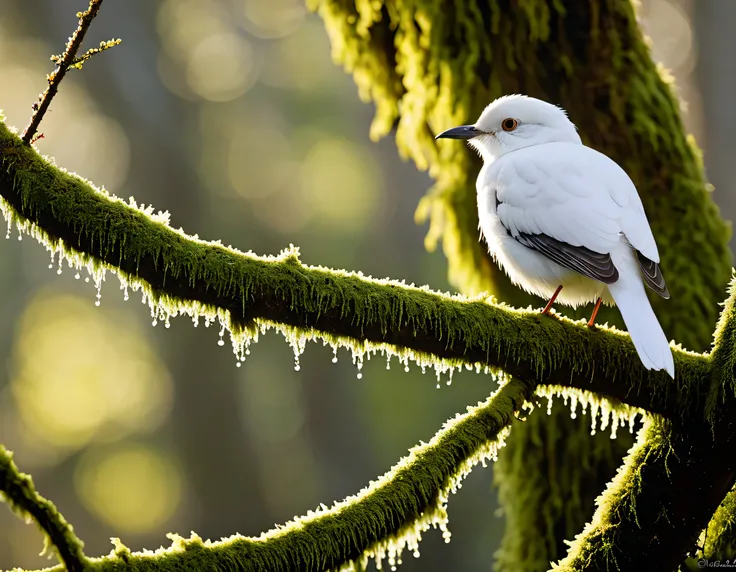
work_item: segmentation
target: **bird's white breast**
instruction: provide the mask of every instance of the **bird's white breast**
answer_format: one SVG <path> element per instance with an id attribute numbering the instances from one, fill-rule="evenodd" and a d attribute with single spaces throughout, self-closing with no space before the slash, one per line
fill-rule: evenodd
<path id="1" fill-rule="evenodd" d="M 601 296 L 606 303 L 612 303 L 606 285 L 560 266 L 543 255 L 517 242 L 501 222 L 496 209 L 497 196 L 505 201 L 520 199 L 513 196 L 514 188 L 504 188 L 503 183 L 499 184 L 500 174 L 509 156 L 519 153 L 518 151 L 501 157 L 490 163 L 486 163 L 482 169 L 477 180 L 477 199 L 480 228 L 493 258 L 508 275 L 514 284 L 531 293 L 547 299 L 553 295 L 558 286 L 564 286 L 557 299 L 561 303 L 575 307 L 594 301 Z M 531 190 L 530 195 L 522 198 L 526 200 L 535 201 Z M 533 170 L 521 176 L 534 177 Z"/>

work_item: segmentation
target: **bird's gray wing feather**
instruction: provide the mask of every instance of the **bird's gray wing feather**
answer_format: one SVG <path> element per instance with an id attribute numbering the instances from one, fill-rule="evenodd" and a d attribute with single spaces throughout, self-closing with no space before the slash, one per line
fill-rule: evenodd
<path id="1" fill-rule="evenodd" d="M 662 297 L 666 299 L 671 298 L 658 263 L 651 260 L 637 250 L 636 253 L 638 261 L 642 270 L 645 283 L 655 292 Z"/>
<path id="2" fill-rule="evenodd" d="M 535 234 L 519 233 L 514 239 L 523 245 L 542 254 L 554 262 L 563 267 L 604 283 L 609 284 L 616 282 L 620 276 L 612 261 L 610 254 L 597 253 L 583 246 L 573 246 L 543 234 Z"/>

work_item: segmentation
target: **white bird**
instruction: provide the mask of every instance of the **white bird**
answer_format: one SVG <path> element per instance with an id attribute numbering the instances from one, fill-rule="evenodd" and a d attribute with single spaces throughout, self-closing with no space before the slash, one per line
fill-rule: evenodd
<path id="1" fill-rule="evenodd" d="M 547 314 L 555 301 L 574 307 L 594 301 L 596 305 L 588 325 L 592 327 L 601 302 L 618 306 L 639 356 L 647 369 L 665 370 L 674 378 L 674 359 L 669 344 L 647 298 L 644 283 L 665 299 L 670 297 L 660 269 L 658 249 L 636 187 L 622 168 L 607 156 L 582 144 L 576 128 L 563 109 L 543 101 L 522 95 L 510 95 L 498 99 L 487 106 L 476 123 L 447 130 L 435 137 L 466 140 L 482 157 L 484 165 L 477 179 L 477 198 L 480 228 L 492 256 L 515 284 L 528 292 L 550 300 L 542 312 Z"/>

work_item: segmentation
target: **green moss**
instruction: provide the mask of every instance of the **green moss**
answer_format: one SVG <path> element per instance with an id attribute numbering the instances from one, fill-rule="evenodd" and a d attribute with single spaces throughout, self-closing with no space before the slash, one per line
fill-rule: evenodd
<path id="1" fill-rule="evenodd" d="M 711 387 L 708 395 L 707 410 L 707 417 L 714 426 L 722 414 L 730 415 L 730 411 L 721 412 L 721 410 L 725 403 L 731 402 L 736 396 L 736 378 L 734 374 L 736 370 L 736 277 L 734 277 L 729 287 L 729 296 L 724 305 L 722 313 L 714 334 L 713 350 L 711 356 L 713 373 Z"/>
<path id="2" fill-rule="evenodd" d="M 243 358 L 246 347 L 271 326 L 283 332 L 298 354 L 309 339 L 320 338 L 335 346 L 347 346 L 358 361 L 368 352 L 380 351 L 446 372 L 465 365 L 492 371 L 500 367 L 522 378 L 598 391 L 658 411 L 679 411 L 699 399 L 705 357 L 677 351 L 678 384 L 676 389 L 664 375 L 646 375 L 627 336 L 608 328 L 591 329 L 563 318 L 549 318 L 476 299 L 444 295 L 394 281 L 376 280 L 353 273 L 305 266 L 299 262 L 297 249 L 291 247 L 277 257 L 260 257 L 189 236 L 168 227 L 166 215 L 109 196 L 83 180 L 58 169 L 21 144 L 16 136 L 0 123 L 0 192 L 4 214 L 20 229 L 42 242 L 54 254 L 79 269 L 86 267 L 100 285 L 106 272 L 115 272 L 127 288 L 142 290 L 158 320 L 182 313 L 209 322 L 217 320 L 230 331 L 237 357 Z M 388 509 L 381 522 L 372 512 L 354 520 L 357 526 L 388 521 L 396 524 L 395 539 L 410 538 L 418 522 L 415 512 L 404 513 L 403 521 Z M 417 497 L 416 487 L 403 495 L 403 474 L 381 493 L 386 502 L 412 507 L 408 499 Z M 363 550 L 386 538 L 377 528 L 371 542 L 363 541 Z M 591 377 L 594 372 L 605 372 L 614 383 Z M 442 442 L 449 449 L 466 449 L 459 442 Z M 433 490 L 421 476 L 419 490 Z M 448 461 L 432 458 L 432 463 L 449 467 Z M 239 550 L 251 551 L 250 544 L 236 544 Z M 615 382 L 616 377 L 630 380 L 626 386 Z M 332 551 L 344 551 L 344 547 L 330 544 Z M 463 472 L 464 461 L 451 470 Z M 639 391 L 628 395 L 635 386 Z"/>
<path id="3" fill-rule="evenodd" d="M 195 534 L 187 539 L 171 534 L 172 546 L 152 552 L 133 553 L 115 538 L 113 551 L 106 557 L 90 559 L 88 570 L 126 570 L 149 571 L 182 570 L 304 572 L 365 567 L 370 557 L 391 565 L 400 563 L 403 550 L 408 549 L 418 556 L 418 543 L 422 533 L 430 527 L 440 528 L 448 541 L 446 504 L 449 496 L 475 464 L 493 459 L 517 413 L 533 392 L 534 385 L 511 380 L 485 401 L 452 419 L 427 443 L 415 447 L 393 469 L 360 492 L 329 508 L 323 507 L 254 538 L 236 535 L 218 542 L 205 541 Z"/>
<path id="4" fill-rule="evenodd" d="M 13 511 L 17 513 L 21 518 L 34 520 L 44 535 L 45 543 L 45 550 L 52 547 L 57 553 L 69 572 L 81 572 L 84 568 L 86 560 L 83 551 L 83 544 L 75 535 L 72 527 L 57 510 L 53 503 L 42 497 L 35 489 L 31 477 L 20 472 L 14 462 L 12 453 L 0 444 L 0 499 L 5 500 Z"/>
<path id="5" fill-rule="evenodd" d="M 491 292 L 499 299 L 522 306 L 542 302 L 520 293 L 490 261 L 483 245 L 478 242 L 474 181 L 480 163 L 458 142 L 433 141 L 431 135 L 451 126 L 473 121 L 487 103 L 502 94 L 522 92 L 563 105 L 579 128 L 586 143 L 611 156 L 627 170 L 639 189 L 660 248 L 662 265 L 673 299 L 652 301 L 667 335 L 695 349 L 706 349 L 730 270 L 729 233 L 709 195 L 697 146 L 685 135 L 668 73 L 653 64 L 640 32 L 630 0 L 585 3 L 572 9 L 557 0 L 534 0 L 522 3 L 436 0 L 398 0 L 394 2 L 366 2 L 368 34 L 357 35 L 325 18 L 328 34 L 358 66 L 346 68 L 360 81 L 385 89 L 400 79 L 405 93 L 392 91 L 390 99 L 372 98 L 378 107 L 390 106 L 398 118 L 396 136 L 399 152 L 430 172 L 436 183 L 417 207 L 417 222 L 430 222 L 425 246 L 432 251 L 440 242 L 448 261 L 450 282 L 465 293 Z M 546 552 L 548 523 L 570 518 L 561 528 L 566 533 L 582 524 L 602 483 L 614 473 L 608 460 L 620 458 L 632 441 L 627 436 L 608 446 L 589 441 L 587 430 L 565 416 L 536 416 L 511 436 L 507 452 L 494 471 L 507 503 L 504 511 L 515 526 L 508 529 L 501 555 L 515 571 L 530 553 L 539 554 L 537 570 L 558 553 Z M 557 472 L 536 471 L 536 456 L 530 449 L 538 444 L 555 437 L 555 454 L 572 467 L 561 488 L 554 484 Z M 314 0 L 320 14 L 351 3 L 338 0 Z M 603 310 L 599 320 L 621 325 L 617 310 Z M 379 50 L 385 54 L 380 71 L 360 65 L 360 61 L 375 61 Z M 581 507 L 571 498 L 580 489 L 588 498 Z M 589 448 L 599 461 L 578 457 Z M 584 473 L 577 468 L 589 461 L 593 469 Z M 393 41 L 369 42 L 373 34 Z M 565 549 L 557 530 L 557 551 Z M 586 311 L 565 312 L 580 317 Z"/>
<path id="6" fill-rule="evenodd" d="M 736 490 L 731 490 L 719 507 L 710 522 L 703 536 L 704 543 L 702 553 L 703 557 L 713 560 L 717 559 L 723 561 L 727 559 L 733 560 L 736 555 Z"/>
<path id="7" fill-rule="evenodd" d="M 116 273 L 126 287 L 142 290 L 157 321 L 181 314 L 211 322 L 217 319 L 230 333 L 238 359 L 261 330 L 272 326 L 285 333 L 299 352 L 307 339 L 318 337 L 334 345 L 349 347 L 357 356 L 369 351 L 381 351 L 446 371 L 464 364 L 506 369 L 509 373 L 559 385 L 574 385 L 625 397 L 625 388 L 609 383 L 606 388 L 589 381 L 593 371 L 630 378 L 648 389 L 647 395 L 632 397 L 630 403 L 657 411 L 675 411 L 680 398 L 690 400 L 700 386 L 697 362 L 704 359 L 681 351 L 678 355 L 680 393 L 669 393 L 670 382 L 662 375 L 645 373 L 628 338 L 612 329 L 600 328 L 594 331 L 570 320 L 549 318 L 476 299 L 439 294 L 396 281 L 372 279 L 356 273 L 305 266 L 298 261 L 298 250 L 292 246 L 278 256 L 261 257 L 189 236 L 168 226 L 166 214 L 153 215 L 153 208 L 126 203 L 57 168 L 20 143 L 4 124 L 0 124 L 0 187 L 5 215 L 75 267 L 88 269 L 100 286 L 107 270 Z"/>

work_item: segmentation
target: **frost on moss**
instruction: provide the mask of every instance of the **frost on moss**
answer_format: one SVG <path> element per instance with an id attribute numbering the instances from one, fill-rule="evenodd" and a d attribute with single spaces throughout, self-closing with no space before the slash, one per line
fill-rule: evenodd
<path id="1" fill-rule="evenodd" d="M 250 346 L 266 328 L 276 328 L 284 334 L 298 356 L 307 341 L 317 339 L 336 347 L 348 347 L 357 365 L 378 351 L 394 356 L 406 367 L 411 361 L 424 368 L 433 366 L 440 376 L 460 367 L 472 367 L 490 373 L 502 369 L 526 381 L 565 386 L 564 395 L 588 402 L 582 391 L 590 390 L 648 410 L 674 414 L 698 400 L 703 381 L 704 356 L 676 350 L 678 378 L 675 385 L 664 375 L 644 371 L 627 336 L 605 326 L 593 331 L 568 319 L 540 317 L 537 312 L 516 310 L 478 298 L 444 295 L 394 281 L 373 279 L 354 273 L 301 265 L 296 248 L 288 249 L 278 257 L 260 257 L 192 237 L 169 227 L 166 214 L 112 197 L 76 176 L 65 173 L 20 143 L 16 135 L 0 122 L 0 204 L 9 224 L 9 234 L 14 230 L 33 236 L 48 248 L 60 271 L 66 264 L 78 273 L 86 268 L 99 290 L 107 272 L 117 274 L 125 294 L 139 289 L 158 323 L 182 313 L 206 325 L 218 321 L 222 336 L 228 330 L 238 363 L 244 359 Z M 403 499 L 403 479 L 392 480 L 387 502 Z M 464 451 L 462 440 L 445 444 L 450 449 Z M 414 531 L 416 518 L 401 523 Z M 464 461 L 452 469 L 464 470 Z"/>
<path id="2" fill-rule="evenodd" d="M 636 443 L 606 490 L 596 501 L 598 507 L 592 520 L 571 544 L 567 555 L 553 569 L 574 572 L 586 570 L 673 570 L 685 560 L 686 553 L 713 559 L 722 554 L 730 555 L 734 549 L 733 535 L 736 511 L 733 500 L 734 475 L 732 457 L 734 446 L 733 418 L 736 413 L 736 394 L 732 391 L 734 339 L 730 332 L 736 331 L 736 281 L 732 281 L 715 337 L 714 349 L 703 367 L 703 378 L 711 381 L 703 396 L 702 409 L 691 410 L 685 419 L 666 420 L 656 416 L 647 418 Z M 694 543 L 699 527 L 705 528 L 698 546 Z"/>
<path id="3" fill-rule="evenodd" d="M 712 367 L 718 375 L 713 375 L 707 403 L 707 417 L 714 425 L 723 415 L 730 416 L 730 411 L 723 411 L 724 405 L 736 399 L 736 378 L 734 374 L 736 370 L 736 322 L 736 274 L 729 285 L 729 296 L 725 303 L 713 337 L 713 350 L 711 355 Z"/>
<path id="4" fill-rule="evenodd" d="M 667 335 L 694 349 L 706 349 L 730 270 L 729 231 L 709 196 L 699 152 L 693 141 L 685 136 L 669 75 L 654 64 L 639 30 L 631 0 L 579 3 L 573 7 L 555 0 L 532 0 L 517 4 L 471 0 L 414 0 L 378 1 L 312 0 L 311 6 L 323 17 L 333 45 L 333 54 L 355 78 L 359 86 L 374 86 L 369 96 L 396 121 L 396 141 L 400 153 L 431 173 L 436 183 L 417 208 L 417 221 L 431 221 L 425 244 L 432 250 L 440 241 L 448 261 L 450 282 L 465 293 L 491 292 L 501 300 L 520 305 L 541 303 L 515 290 L 490 261 L 478 239 L 474 181 L 479 163 L 459 142 L 433 141 L 432 135 L 448 127 L 473 121 L 488 102 L 502 94 L 522 92 L 557 103 L 567 109 L 586 143 L 611 156 L 625 168 L 638 187 L 660 248 L 663 268 L 673 295 L 671 300 L 652 300 Z M 610 461 L 619 458 L 631 444 L 627 436 L 610 445 L 588 437 L 586 429 L 555 410 L 552 416 L 536 416 L 512 435 L 495 471 L 507 503 L 504 511 L 517 525 L 508 529 L 508 543 L 518 547 L 498 553 L 509 569 L 520 570 L 527 557 L 542 563 L 557 556 L 546 544 L 552 533 L 557 536 L 557 550 L 564 550 L 560 530 L 551 531 L 549 523 L 567 519 L 562 534 L 581 525 L 601 484 L 614 474 Z M 556 439 L 555 454 L 567 461 L 571 474 L 535 472 L 536 458 L 530 448 Z M 387 115 L 379 112 L 372 135 L 388 134 Z M 616 309 L 601 312 L 600 321 L 621 324 Z M 359 10 L 363 26 L 350 25 L 349 12 Z M 588 498 L 582 506 L 573 499 L 578 491 Z M 399 78 L 404 91 L 390 90 Z M 590 466 L 585 475 L 577 468 Z M 542 565 L 530 564 L 529 571 Z"/>
<path id="5" fill-rule="evenodd" d="M 52 503 L 38 494 L 35 489 L 31 477 L 20 472 L 14 462 L 12 453 L 0 444 L 0 500 L 7 502 L 12 510 L 27 520 L 34 519 L 44 535 L 44 552 L 50 549 L 55 550 L 69 572 L 79 572 L 83 570 L 86 559 L 83 553 L 83 544 L 75 535 L 72 528 Z"/>
<path id="6" fill-rule="evenodd" d="M 705 541 L 707 550 L 726 549 L 733 544 L 733 511 L 733 504 L 723 500 L 733 485 L 733 472 L 728 460 L 733 452 L 733 442 L 730 438 L 713 440 L 709 424 L 693 420 L 686 428 L 655 417 L 647 418 L 637 441 L 613 480 L 596 502 L 598 507 L 592 520 L 571 543 L 567 557 L 554 566 L 553 570 L 576 572 L 591 570 L 674 570 L 685 560 L 686 554 L 695 554 L 698 527 L 705 527 L 709 520 L 708 531 L 715 533 L 714 542 Z"/>
<path id="7" fill-rule="evenodd" d="M 188 315 L 194 322 L 219 323 L 222 335 L 228 331 L 238 363 L 244 359 L 250 345 L 265 329 L 274 328 L 285 334 L 298 356 L 307 341 L 318 338 L 334 347 L 347 347 L 357 364 L 379 351 L 398 358 L 404 365 L 411 361 L 424 368 L 433 366 L 441 375 L 463 366 L 489 371 L 498 367 L 519 378 L 598 391 L 654 412 L 677 412 L 680 400 L 690 399 L 702 383 L 697 365 L 704 357 L 678 351 L 678 392 L 671 391 L 672 382 L 662 374 L 644 371 L 627 336 L 613 329 L 600 328 L 595 332 L 571 320 L 540 317 L 536 312 L 516 310 L 478 298 L 444 294 L 390 280 L 378 280 L 355 273 L 302 265 L 293 246 L 278 256 L 261 257 L 213 242 L 205 242 L 168 227 L 166 215 L 108 195 L 76 176 L 63 172 L 24 145 L 0 122 L 0 205 L 11 226 L 31 234 L 50 250 L 60 269 L 66 264 L 77 271 L 86 268 L 99 289 L 107 273 L 117 274 L 125 294 L 139 289 L 156 322 L 166 323 L 175 315 Z M 593 378 L 594 371 L 606 374 L 609 380 L 624 379 L 647 391 L 627 397 L 628 386 Z"/>
<path id="8" fill-rule="evenodd" d="M 446 541 L 450 539 L 446 507 L 449 494 L 461 487 L 462 480 L 476 464 L 494 460 L 518 412 L 526 406 L 534 386 L 516 380 L 502 381 L 502 387 L 485 401 L 452 419 L 428 442 L 415 447 L 387 473 L 358 493 L 329 508 L 325 506 L 256 537 L 234 536 L 217 542 L 205 541 L 194 533 L 187 539 L 171 534 L 171 547 L 134 554 L 118 540 L 114 539 L 114 547 L 109 556 L 89 559 L 88 570 L 127 570 L 147 571 L 202 570 L 293 572 L 320 572 L 326 570 L 364 570 L 372 558 L 381 569 L 398 567 L 406 551 L 419 558 L 419 539 L 428 528 L 440 528 Z"/>

